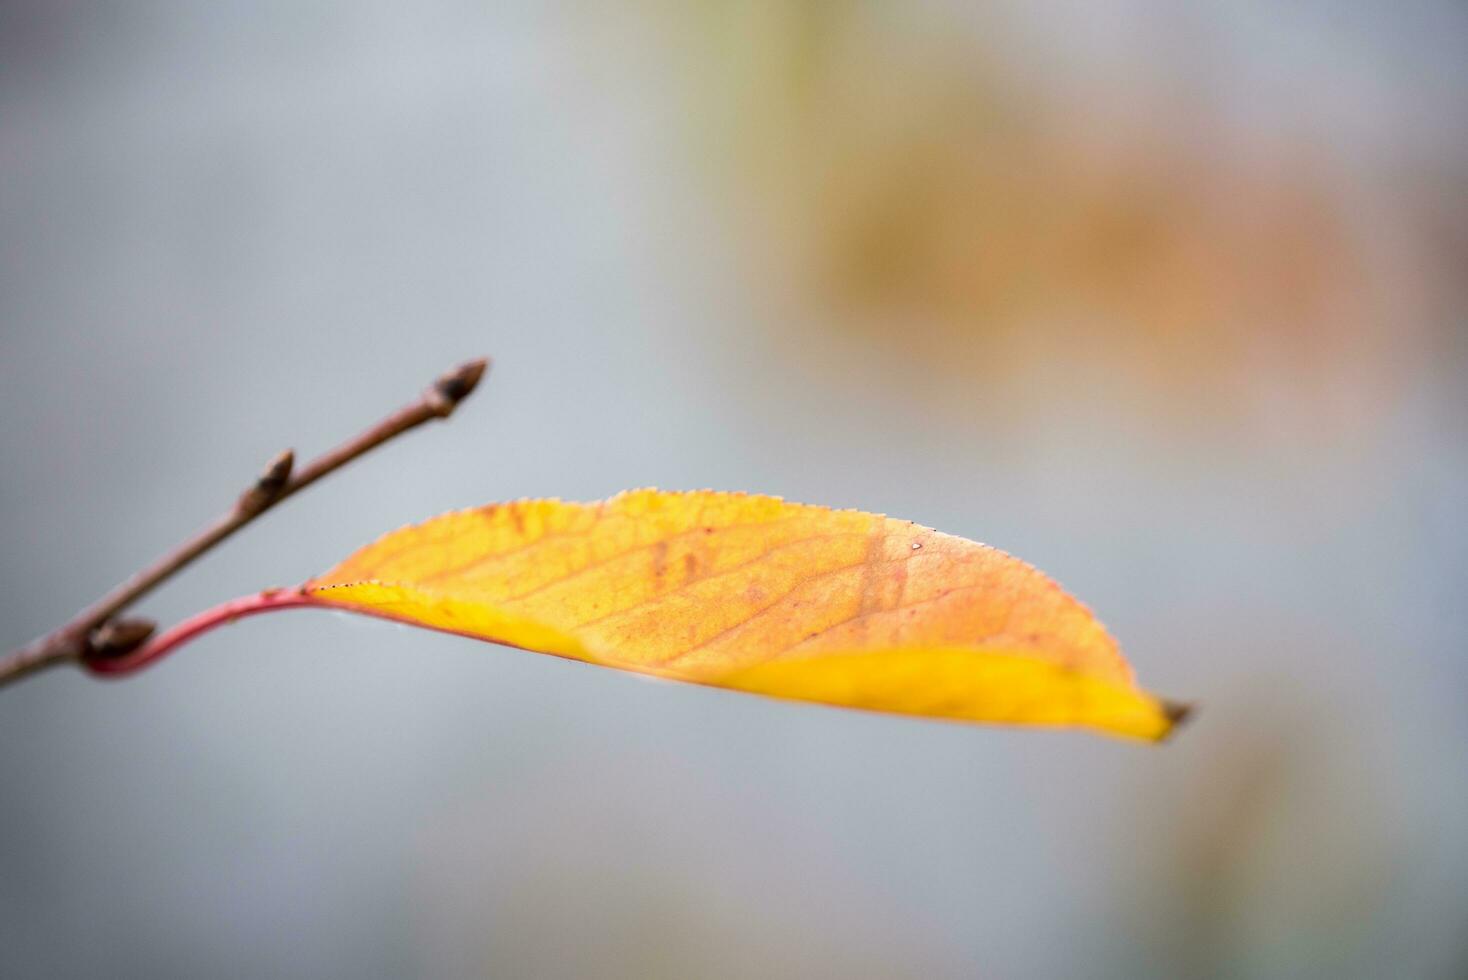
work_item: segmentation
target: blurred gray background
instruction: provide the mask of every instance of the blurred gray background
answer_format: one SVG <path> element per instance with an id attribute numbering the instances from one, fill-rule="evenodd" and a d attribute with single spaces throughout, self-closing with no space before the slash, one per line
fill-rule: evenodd
<path id="1" fill-rule="evenodd" d="M 221 509 L 281 447 L 312 455 L 396 406 L 457 360 L 493 354 L 494 374 L 457 417 L 393 444 L 275 512 L 140 607 L 163 622 L 268 585 L 297 583 L 384 531 L 447 509 L 533 494 L 592 500 L 631 486 L 744 489 L 891 513 L 1004 547 L 1046 569 L 1101 613 L 1150 688 L 1204 703 L 1196 723 L 1161 750 L 1072 733 L 972 728 L 844 712 L 658 683 L 455 638 L 307 611 L 242 622 L 127 682 L 57 671 L 0 693 L 0 975 L 7 977 L 812 977 L 1461 977 L 1468 968 L 1468 194 L 1468 17 L 1460 3 L 999 4 L 978 15 L 966 4 L 102 4 L 8 0 L 0 10 L 0 644 L 13 647 L 44 631 Z"/>

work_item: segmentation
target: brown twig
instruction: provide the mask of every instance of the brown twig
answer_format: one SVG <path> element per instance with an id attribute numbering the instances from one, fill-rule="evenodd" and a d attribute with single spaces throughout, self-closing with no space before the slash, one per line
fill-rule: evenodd
<path id="1" fill-rule="evenodd" d="M 290 449 L 275 457 L 229 512 L 113 589 L 61 627 L 0 659 L 0 687 L 44 668 L 89 657 L 123 656 L 140 645 L 153 632 L 153 624 L 145 620 L 115 618 L 123 611 L 195 560 L 281 501 L 383 443 L 430 420 L 448 417 L 479 381 L 490 364 L 486 358 L 465 363 L 442 376 L 413 403 L 402 408 L 354 438 L 325 453 L 293 473 L 294 457 Z"/>

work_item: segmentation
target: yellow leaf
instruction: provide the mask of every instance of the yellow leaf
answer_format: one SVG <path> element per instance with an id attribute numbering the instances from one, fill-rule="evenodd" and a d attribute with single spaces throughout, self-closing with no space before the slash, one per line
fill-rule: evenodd
<path id="1" fill-rule="evenodd" d="M 386 535 L 303 588 L 315 602 L 533 650 L 677 680 L 834 705 L 966 721 L 1086 727 L 1154 741 L 1165 736 L 1185 711 L 1138 688 L 1115 642 L 1089 611 L 1038 570 L 993 548 L 885 516 L 796 504 L 772 497 L 728 493 L 636 490 L 594 504 L 525 500 L 451 513 Z"/>

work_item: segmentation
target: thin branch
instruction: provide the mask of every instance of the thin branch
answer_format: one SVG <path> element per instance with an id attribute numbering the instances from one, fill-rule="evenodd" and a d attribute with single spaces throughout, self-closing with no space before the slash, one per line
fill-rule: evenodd
<path id="1" fill-rule="evenodd" d="M 142 644 L 153 631 L 152 624 L 140 619 L 115 619 L 118 614 L 276 504 L 379 445 L 430 420 L 448 417 L 459 403 L 472 392 L 489 365 L 487 358 L 466 363 L 442 376 L 415 401 L 393 413 L 358 436 L 325 453 L 293 473 L 294 456 L 289 449 L 273 459 L 250 488 L 243 493 L 232 508 L 220 518 L 114 588 L 61 627 L 0 659 L 0 687 L 43 668 L 87 658 L 122 657 Z"/>

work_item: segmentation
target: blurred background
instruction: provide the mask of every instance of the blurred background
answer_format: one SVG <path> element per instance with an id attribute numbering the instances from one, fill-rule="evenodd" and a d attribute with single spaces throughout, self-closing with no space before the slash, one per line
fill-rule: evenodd
<path id="1" fill-rule="evenodd" d="M 401 403 L 451 363 L 491 353 L 493 376 L 455 418 L 388 447 L 285 506 L 139 607 L 165 622 L 250 590 L 301 581 L 382 532 L 443 510 L 533 494 L 592 500 L 631 486 L 743 489 L 886 512 L 998 545 L 1040 565 L 1100 612 L 1151 689 L 1203 702 L 1197 721 L 1161 750 L 1074 733 L 955 727 L 682 688 L 458 639 L 312 612 L 260 618 L 217 633 L 153 671 L 114 685 L 60 670 L 0 693 L 0 975 L 87 977 L 1463 977 L 1468 968 L 1468 16 L 1460 2 L 967 3 L 127 4 L 6 0 L 0 13 L 0 647 L 39 635 L 224 507 L 283 446 L 311 456 Z"/>

